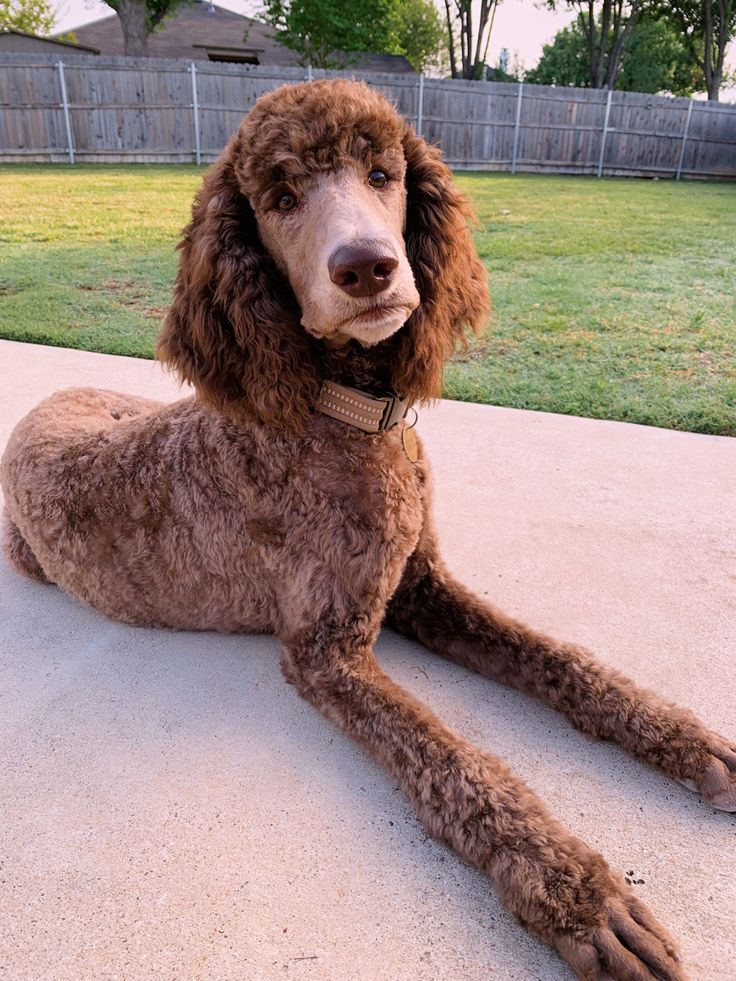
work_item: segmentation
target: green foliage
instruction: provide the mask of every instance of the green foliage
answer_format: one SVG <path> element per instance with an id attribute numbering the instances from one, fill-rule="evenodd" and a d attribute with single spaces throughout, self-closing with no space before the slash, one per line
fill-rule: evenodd
<path id="1" fill-rule="evenodd" d="M 353 0 L 349 5 L 340 0 L 266 0 L 260 16 L 275 29 L 279 42 L 299 53 L 302 64 L 310 63 L 319 68 L 341 68 L 349 65 L 355 52 L 370 52 L 405 55 L 415 69 L 420 72 L 437 63 L 444 40 L 444 29 L 438 12 L 431 0 Z"/>
<path id="2" fill-rule="evenodd" d="M 670 25 L 681 39 L 688 52 L 692 64 L 702 71 L 709 100 L 718 100 L 720 87 L 728 76 L 725 67 L 726 51 L 736 35 L 736 0 L 666 0 L 651 0 L 653 13 Z"/>
<path id="3" fill-rule="evenodd" d="M 487 334 L 451 363 L 446 376 L 446 394 L 453 398 L 736 436 L 736 270 L 730 257 L 736 252 L 736 212 L 731 184 L 498 174 L 460 174 L 456 181 L 471 199 L 478 215 L 475 243 L 488 268 L 494 311 Z M 189 217 L 192 197 L 201 183 L 202 170 L 189 166 L 61 165 L 0 166 L 3 220 L 0 224 L 0 337 L 150 358 L 170 297 L 177 259 L 174 245 Z"/>
<path id="4" fill-rule="evenodd" d="M 55 9 L 50 0 L 0 0 L 0 29 L 4 29 L 20 31 L 41 36 L 48 36 L 52 31 L 56 17 Z"/>
<path id="5" fill-rule="evenodd" d="M 404 54 L 414 69 L 419 72 L 425 71 L 430 67 L 442 68 L 444 51 L 446 40 L 446 30 L 437 8 L 431 0 L 393 0 L 389 21 L 391 36 L 390 48 L 386 49 L 385 53 Z"/>
<path id="6" fill-rule="evenodd" d="M 667 92 L 677 95 L 688 95 L 704 86 L 702 72 L 695 67 L 681 38 L 668 22 L 644 18 L 632 27 L 623 52 L 621 69 L 615 89 L 648 93 Z M 526 73 L 525 80 L 533 84 L 589 87 L 590 83 L 586 33 L 581 24 L 577 21 L 558 32 L 552 44 L 545 45 L 538 65 Z"/>
<path id="7" fill-rule="evenodd" d="M 302 64 L 310 63 L 319 68 L 343 68 L 350 62 L 349 53 L 363 51 L 387 51 L 392 45 L 392 30 L 390 22 L 391 0 L 354 0 L 349 5 L 340 0 L 266 0 L 260 16 L 275 29 L 279 41 L 287 47 L 300 53 Z"/>
<path id="8" fill-rule="evenodd" d="M 634 27 L 624 58 L 616 89 L 648 93 L 665 92 L 680 96 L 688 96 L 697 90 L 703 90 L 705 83 L 703 74 L 692 61 L 680 35 L 664 20 L 643 20 Z"/>
<path id="9" fill-rule="evenodd" d="M 126 29 L 124 18 L 130 17 L 136 7 L 141 8 L 142 19 L 144 23 L 146 34 L 150 34 L 168 18 L 172 16 L 185 0 L 134 0 L 125 5 L 127 12 L 119 0 L 103 0 L 103 2 L 117 13 L 123 23 L 124 34 Z"/>
<path id="10" fill-rule="evenodd" d="M 145 0 L 146 16 L 146 26 L 150 34 L 157 29 L 164 21 L 172 16 L 182 4 L 186 0 Z"/>
<path id="11" fill-rule="evenodd" d="M 575 23 L 558 31 L 552 43 L 544 45 L 542 54 L 536 67 L 526 72 L 525 81 L 533 84 L 566 86 L 589 87 L 589 74 L 586 36 L 579 24 Z"/>
<path id="12" fill-rule="evenodd" d="M 639 32 L 641 54 L 636 63 L 636 86 L 643 91 L 668 90 L 674 92 L 690 92 L 695 88 L 705 87 L 709 99 L 718 101 L 720 87 L 726 79 L 725 56 L 729 45 L 736 35 L 736 0 L 544 0 L 546 7 L 555 10 L 563 4 L 578 14 L 574 30 L 588 35 L 587 57 L 589 65 L 585 84 L 594 87 L 615 87 L 627 50 L 631 51 L 634 34 Z M 663 29 L 653 29 L 653 22 L 664 25 Z M 650 70 L 645 63 L 650 57 L 654 59 Z M 646 24 L 649 37 L 640 32 Z M 601 44 L 601 29 L 606 37 Z"/>
<path id="13" fill-rule="evenodd" d="M 587 85 L 592 88 L 615 88 L 621 66 L 623 53 L 633 28 L 650 0 L 546 0 L 546 6 L 555 11 L 564 3 L 567 9 L 576 12 L 576 26 L 585 35 L 588 65 L 587 74 Z"/>

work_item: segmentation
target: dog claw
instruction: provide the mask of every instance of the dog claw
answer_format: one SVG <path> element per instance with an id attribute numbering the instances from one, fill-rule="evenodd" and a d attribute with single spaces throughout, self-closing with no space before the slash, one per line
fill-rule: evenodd
<path id="1" fill-rule="evenodd" d="M 604 920 L 591 936 L 583 941 L 569 936 L 559 938 L 556 947 L 581 981 L 685 981 L 686 977 L 681 964 L 681 959 L 673 940 L 647 907 L 641 901 L 622 886 L 617 894 L 610 897 L 603 907 Z"/>
<path id="2" fill-rule="evenodd" d="M 694 793 L 700 793 L 699 788 L 695 781 L 690 779 L 684 778 L 677 778 L 677 782 L 679 783 L 688 790 Z"/>

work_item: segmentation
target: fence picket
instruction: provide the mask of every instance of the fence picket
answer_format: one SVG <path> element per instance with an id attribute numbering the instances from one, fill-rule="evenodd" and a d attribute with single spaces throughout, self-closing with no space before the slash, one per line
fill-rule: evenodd
<path id="1" fill-rule="evenodd" d="M 516 106 L 516 112 L 514 128 L 513 146 L 511 168 L 511 174 L 516 173 L 517 165 L 520 130 L 521 109 L 522 103 L 524 83 L 519 81 L 518 86 L 518 92 Z"/>
<path id="2" fill-rule="evenodd" d="M 607 97 L 603 128 L 601 139 L 600 152 L 597 175 L 598 179 L 602 177 L 603 166 L 608 132 L 613 90 L 609 88 Z"/>
<path id="3" fill-rule="evenodd" d="M 67 140 L 67 150 L 70 164 L 75 164 L 75 159 L 68 99 L 65 81 L 64 66 L 63 62 L 60 60 L 56 63 L 62 100 L 62 106 L 64 117 Z"/>
<path id="4" fill-rule="evenodd" d="M 201 164 L 201 143 L 200 138 L 199 115 L 198 96 L 196 75 L 197 71 L 196 66 L 193 61 L 190 66 L 191 81 L 192 87 L 192 102 L 195 142 L 195 159 L 198 166 Z"/>
<path id="5" fill-rule="evenodd" d="M 689 104 L 683 133 L 676 175 L 676 180 L 680 180 L 681 176 L 684 157 L 691 117 L 692 115 L 693 104 L 692 99 Z"/>

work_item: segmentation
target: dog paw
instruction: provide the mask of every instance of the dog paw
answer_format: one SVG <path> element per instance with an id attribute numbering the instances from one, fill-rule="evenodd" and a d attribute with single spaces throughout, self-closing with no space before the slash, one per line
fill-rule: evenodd
<path id="1" fill-rule="evenodd" d="M 683 969 L 675 942 L 643 903 L 622 885 L 613 889 L 601 908 L 601 922 L 594 931 L 581 935 L 563 935 L 556 939 L 555 946 L 560 954 L 582 981 L 686 981 L 687 977 Z"/>
<path id="2" fill-rule="evenodd" d="M 736 746 L 717 734 L 705 732 L 704 739 L 707 751 L 705 764 L 695 778 L 678 778 L 681 784 L 698 794 L 714 808 L 728 812 L 736 812 Z"/>
<path id="3" fill-rule="evenodd" d="M 576 839 L 562 837 L 544 842 L 546 847 L 530 862 L 528 856 L 518 856 L 504 890 L 504 900 L 525 926 L 556 950 L 582 981 L 687 981 L 675 941 L 619 875 L 613 873 L 603 858 Z"/>

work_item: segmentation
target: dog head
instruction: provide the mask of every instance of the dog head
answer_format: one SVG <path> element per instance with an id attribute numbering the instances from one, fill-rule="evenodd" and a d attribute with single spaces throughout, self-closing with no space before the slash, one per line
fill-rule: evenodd
<path id="1" fill-rule="evenodd" d="M 320 386 L 324 349 L 339 347 L 378 351 L 390 367 L 390 387 L 404 397 L 422 401 L 440 394 L 443 364 L 468 326 L 477 330 L 487 311 L 486 275 L 474 251 L 467 223 L 469 211 L 438 151 L 418 137 L 383 97 L 364 84 L 339 80 L 282 87 L 260 98 L 205 179 L 183 238 L 173 302 L 159 341 L 158 354 L 196 387 L 201 397 L 218 408 L 275 425 L 300 425 L 310 414 Z"/>

